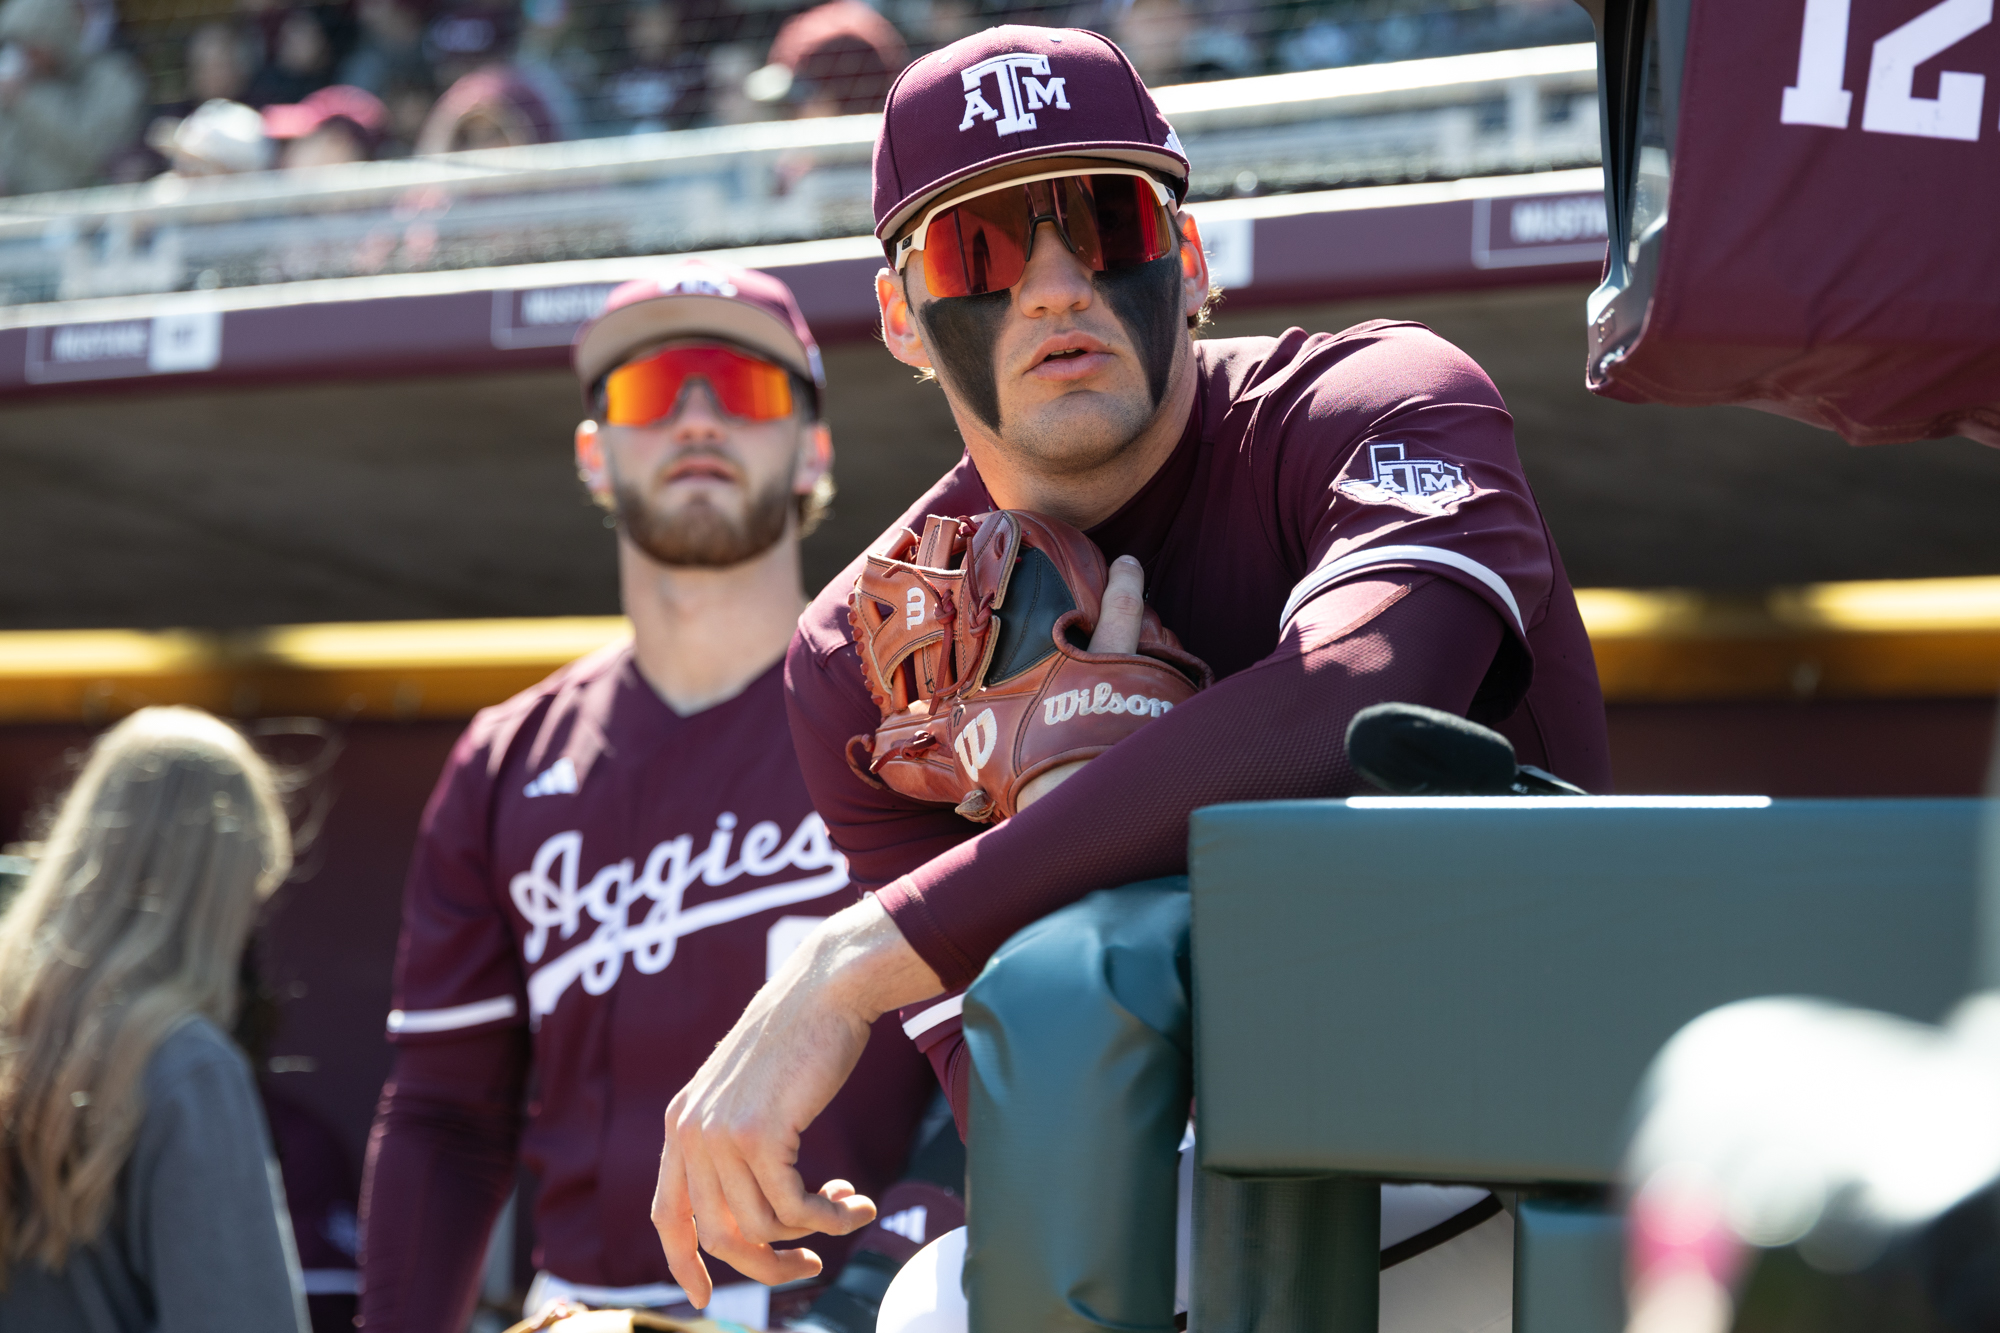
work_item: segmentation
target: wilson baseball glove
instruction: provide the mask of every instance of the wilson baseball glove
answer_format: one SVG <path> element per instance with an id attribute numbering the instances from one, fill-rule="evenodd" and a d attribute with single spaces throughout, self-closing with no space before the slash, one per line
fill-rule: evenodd
<path id="1" fill-rule="evenodd" d="M 1027 511 L 997 511 L 962 520 L 931 515 L 920 536 L 905 530 L 886 552 L 869 555 L 850 600 L 849 617 L 869 687 L 883 718 L 877 731 L 848 741 L 847 761 L 864 778 L 921 801 L 949 804 L 975 822 L 997 822 L 1017 812 L 1023 786 L 1056 766 L 1091 758 L 1212 683 L 1212 673 L 1146 608 L 1136 654 L 1089 652 L 1108 575 L 1104 556 L 1083 533 L 1059 521 Z"/>

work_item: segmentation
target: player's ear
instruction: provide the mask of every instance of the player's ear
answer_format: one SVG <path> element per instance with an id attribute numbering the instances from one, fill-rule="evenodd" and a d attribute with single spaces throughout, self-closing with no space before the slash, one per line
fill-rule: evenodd
<path id="1" fill-rule="evenodd" d="M 1185 314 L 1191 319 L 1198 314 L 1210 291 L 1210 274 L 1197 223 L 1193 215 L 1183 210 L 1177 215 L 1181 236 L 1180 254 L 1184 295 Z"/>
<path id="2" fill-rule="evenodd" d="M 575 433 L 575 457 L 579 478 L 596 502 L 609 508 L 610 498 L 610 484 L 604 461 L 603 447 L 598 424 L 592 420 L 584 420 L 578 424 Z"/>
<path id="3" fill-rule="evenodd" d="M 830 471 L 833 463 L 833 445 L 829 426 L 822 421 L 812 423 L 797 457 L 793 481 L 793 492 L 801 495 L 810 494 Z"/>
<path id="4" fill-rule="evenodd" d="M 917 328 L 914 313 L 905 294 L 904 282 L 896 273 L 885 267 L 875 276 L 884 342 L 891 354 L 904 363 L 925 369 L 932 367 Z"/>

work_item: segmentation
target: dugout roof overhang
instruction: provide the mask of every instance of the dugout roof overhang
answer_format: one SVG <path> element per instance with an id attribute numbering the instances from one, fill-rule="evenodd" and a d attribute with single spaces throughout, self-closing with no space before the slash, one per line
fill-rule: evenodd
<path id="1" fill-rule="evenodd" d="M 0 490 L 0 557 L 36 571 L 0 598 L 0 628 L 237 627 L 288 623 L 603 613 L 617 608 L 609 534 L 573 482 L 567 441 L 579 410 L 567 352 L 575 330 L 615 284 L 664 261 L 628 257 L 340 278 L 0 308 L 0 462 L 17 484 Z M 1416 318 L 1460 345 L 1494 377 L 1514 415 L 1522 459 L 1576 584 L 1753 590 L 1833 581 L 1981 575 L 2000 569 L 2000 453 L 1955 440 L 1855 451 L 1828 434 L 1748 409 L 1643 409 L 1593 398 L 1583 387 L 1585 297 L 1601 271 L 1604 216 L 1598 169 L 1582 168 L 1214 200 L 1194 205 L 1225 297 L 1215 331 L 1222 336 L 1339 328 L 1374 317 Z M 882 262 L 872 238 L 856 236 L 716 251 L 786 278 L 825 347 L 841 500 L 804 552 L 809 587 L 825 581 L 956 458 L 960 444 L 941 395 L 889 358 L 877 342 L 872 278 Z"/>

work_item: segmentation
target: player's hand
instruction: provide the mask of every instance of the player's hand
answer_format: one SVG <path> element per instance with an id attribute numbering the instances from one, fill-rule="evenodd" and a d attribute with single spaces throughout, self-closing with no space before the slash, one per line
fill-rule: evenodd
<path id="1" fill-rule="evenodd" d="M 705 1250 L 747 1277 L 771 1285 L 817 1275 L 823 1265 L 809 1249 L 774 1250 L 773 1244 L 818 1232 L 843 1236 L 873 1221 L 876 1207 L 845 1181 L 834 1180 L 809 1193 L 796 1169 L 800 1136 L 843 1085 L 866 1047 L 872 1022 L 887 1010 L 940 993 L 944 987 L 872 896 L 826 920 L 753 999 L 743 1015 L 665 1112 L 665 1141 L 651 1215 L 675 1279 L 696 1307 L 705 1309 L 714 1287 L 698 1251 Z"/>
<path id="2" fill-rule="evenodd" d="M 1089 652 L 1131 654 L 1137 651 L 1144 609 L 1144 577 L 1142 567 L 1136 558 L 1126 554 L 1109 566 L 1106 587 L 1100 606 L 1100 615 L 1089 645 Z M 1047 794 L 1090 761 L 1082 760 L 1049 769 L 1024 785 L 1017 799 L 1017 808 L 1023 809 Z"/>

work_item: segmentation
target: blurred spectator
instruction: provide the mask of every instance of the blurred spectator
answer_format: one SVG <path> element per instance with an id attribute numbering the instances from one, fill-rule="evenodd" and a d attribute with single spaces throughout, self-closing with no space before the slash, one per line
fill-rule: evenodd
<path id="1" fill-rule="evenodd" d="M 634 0 L 626 9 L 625 35 L 629 61 L 606 80 L 602 89 L 600 118 L 612 133 L 632 133 L 685 128 L 696 123 L 706 110 L 706 63 L 699 53 L 679 43 L 679 11 L 670 0 Z"/>
<path id="2" fill-rule="evenodd" d="M 189 111 L 210 100 L 243 101 L 253 70 L 248 46 L 242 34 L 229 23 L 214 22 L 200 26 L 189 39 L 186 49 L 186 106 Z"/>
<path id="3" fill-rule="evenodd" d="M 263 112 L 264 134 L 278 146 L 278 165 L 287 168 L 301 168 L 372 160 L 387 127 L 388 117 L 384 103 L 363 89 L 344 85 L 333 85 L 313 93 L 299 104 L 269 106 Z"/>
<path id="4" fill-rule="evenodd" d="M 0 1328 L 48 1333 L 147 1329 L 239 1333 L 304 1333 L 302 1280 L 249 1063 L 225 1035 L 238 1011 L 237 966 L 257 912 L 292 865 L 291 837 L 274 774 L 237 732 L 196 709 L 142 708 L 99 739 L 75 785 L 61 804 L 39 862 L 0 920 L 0 1121 L 8 1132 L 6 1186 L 0 1190 Z"/>
<path id="5" fill-rule="evenodd" d="M 421 0 L 358 0 L 355 11 L 358 34 L 355 46 L 339 68 L 339 82 L 384 97 L 393 83 L 430 82 L 430 70 L 424 59 Z"/>
<path id="6" fill-rule="evenodd" d="M 1213 22 L 1197 25 L 1183 43 L 1181 77 L 1191 81 L 1244 77 L 1261 72 L 1262 61 L 1256 46 L 1245 32 L 1230 24 Z"/>
<path id="7" fill-rule="evenodd" d="M 179 123 L 208 101 L 240 102 L 245 96 L 254 64 L 252 44 L 242 30 L 230 23 L 214 22 L 199 26 L 186 42 L 182 100 L 155 105 L 144 136 L 127 142 L 107 163 L 101 175 L 105 183 L 132 184 L 171 172 L 173 163 L 153 142 L 170 136 Z"/>
<path id="8" fill-rule="evenodd" d="M 1594 30 L 1585 11 L 1569 0 L 1495 0 L 1494 8 L 1484 16 L 1467 23 L 1468 35 L 1481 50 L 1562 44 L 1594 40 Z"/>
<path id="9" fill-rule="evenodd" d="M 1276 62 L 1281 70 L 1294 71 L 1345 66 L 1356 62 L 1358 46 L 1351 26 L 1325 16 L 1311 17 L 1279 39 L 1276 49 Z"/>
<path id="10" fill-rule="evenodd" d="M 560 137 L 554 115 L 536 90 L 509 67 L 497 65 L 468 74 L 452 85 L 440 98 L 420 132 L 414 151 L 420 155 L 551 142 Z"/>
<path id="11" fill-rule="evenodd" d="M 157 16 L 124 33 L 148 47 L 147 64 L 169 70 L 161 97 L 181 98 L 154 111 L 186 118 L 210 100 L 295 108 L 323 87 L 340 83 L 373 93 L 385 107 L 371 155 L 396 158 L 412 152 L 441 90 L 491 66 L 519 93 L 466 120 L 459 138 L 483 141 L 537 141 L 873 110 L 911 49 L 933 50 L 997 20 L 1079 24 L 1112 34 L 1154 84 L 1591 40 L 1590 22 L 1574 0 L 838 0 L 794 13 L 801 0 L 232 0 L 236 18 L 188 29 L 146 0 Z M 0 192 L 146 178 L 164 166 L 130 131 L 137 64 L 109 47 L 116 0 L 0 0 L 0 8 L 54 41 L 13 40 L 0 53 Z M 291 151 L 310 160 L 345 159 L 359 140 L 339 129 Z M 25 97 L 30 130 L 13 111 Z"/>
<path id="12" fill-rule="evenodd" d="M 398 74 L 392 77 L 380 94 L 388 115 L 386 129 L 376 154 L 378 158 L 403 158 L 414 152 L 417 139 L 437 98 L 437 90 L 426 68 Z"/>
<path id="13" fill-rule="evenodd" d="M 1448 54 L 1458 49 L 1458 15 L 1444 11 L 1392 13 L 1373 25 L 1374 59 L 1383 62 L 1399 61 Z"/>
<path id="14" fill-rule="evenodd" d="M 333 80 L 334 50 L 327 17 L 316 9 L 302 8 L 288 11 L 279 23 L 269 61 L 252 77 L 246 100 L 257 107 L 278 103 L 296 103 Z"/>
<path id="15" fill-rule="evenodd" d="M 1188 43 L 1196 30 L 1196 18 L 1184 0 L 1132 0 L 1113 22 L 1111 35 L 1149 86 L 1166 86 L 1184 81 Z"/>
<path id="16" fill-rule="evenodd" d="M 986 23 L 973 0 L 902 0 L 889 10 L 899 31 L 907 35 L 920 52 L 935 50 L 980 30 Z M 1080 20 L 1079 26 L 1095 27 L 1100 26 Z"/>
<path id="17" fill-rule="evenodd" d="M 522 0 L 521 9 L 525 22 L 510 63 L 517 77 L 535 91 L 554 119 L 557 139 L 575 138 L 581 133 L 586 120 L 579 91 L 591 92 L 597 85 L 597 62 L 573 40 L 569 0 Z"/>
<path id="18" fill-rule="evenodd" d="M 75 0 L 8 0 L 0 9 L 0 193 L 15 194 L 74 188 L 95 182 L 108 160 L 137 134 L 146 97 L 144 78 L 129 56 L 114 50 L 84 51 L 86 13 Z"/>
<path id="19" fill-rule="evenodd" d="M 745 86 L 749 77 L 759 66 L 756 48 L 747 43 L 725 43 L 710 47 L 705 64 L 705 80 L 707 91 L 707 123 L 724 125 L 745 123 L 772 118 L 772 107 L 751 99 Z"/>
<path id="20" fill-rule="evenodd" d="M 422 51 L 438 86 L 449 88 L 473 72 L 507 60 L 512 52 L 518 28 L 517 15 L 504 9 L 465 5 L 442 12 L 431 24 L 423 40 Z"/>
<path id="21" fill-rule="evenodd" d="M 174 176 L 189 177 L 232 174 L 265 169 L 271 164 L 271 146 L 265 134 L 263 116 L 248 105 L 219 99 L 206 102 L 185 118 L 163 118 L 154 122 L 147 134 L 147 143 L 166 159 Z"/>
<path id="22" fill-rule="evenodd" d="M 752 99 L 788 105 L 798 118 L 879 112 L 892 82 L 908 60 L 908 51 L 900 35 L 888 21 L 861 0 L 829 0 L 786 21 L 772 45 L 766 66 L 752 74 L 748 87 Z"/>
<path id="23" fill-rule="evenodd" d="M 583 119 L 572 95 L 540 51 L 517 60 L 515 53 L 522 16 L 517 12 L 473 3 L 444 12 L 430 26 L 423 46 L 438 84 L 447 89 L 423 124 L 415 151 L 425 153 L 510 144 L 549 142 L 576 137 Z M 450 147 L 423 145 L 442 144 L 440 124 L 466 116 L 459 138 L 471 137 Z M 539 28 L 551 27 L 545 17 Z"/>

